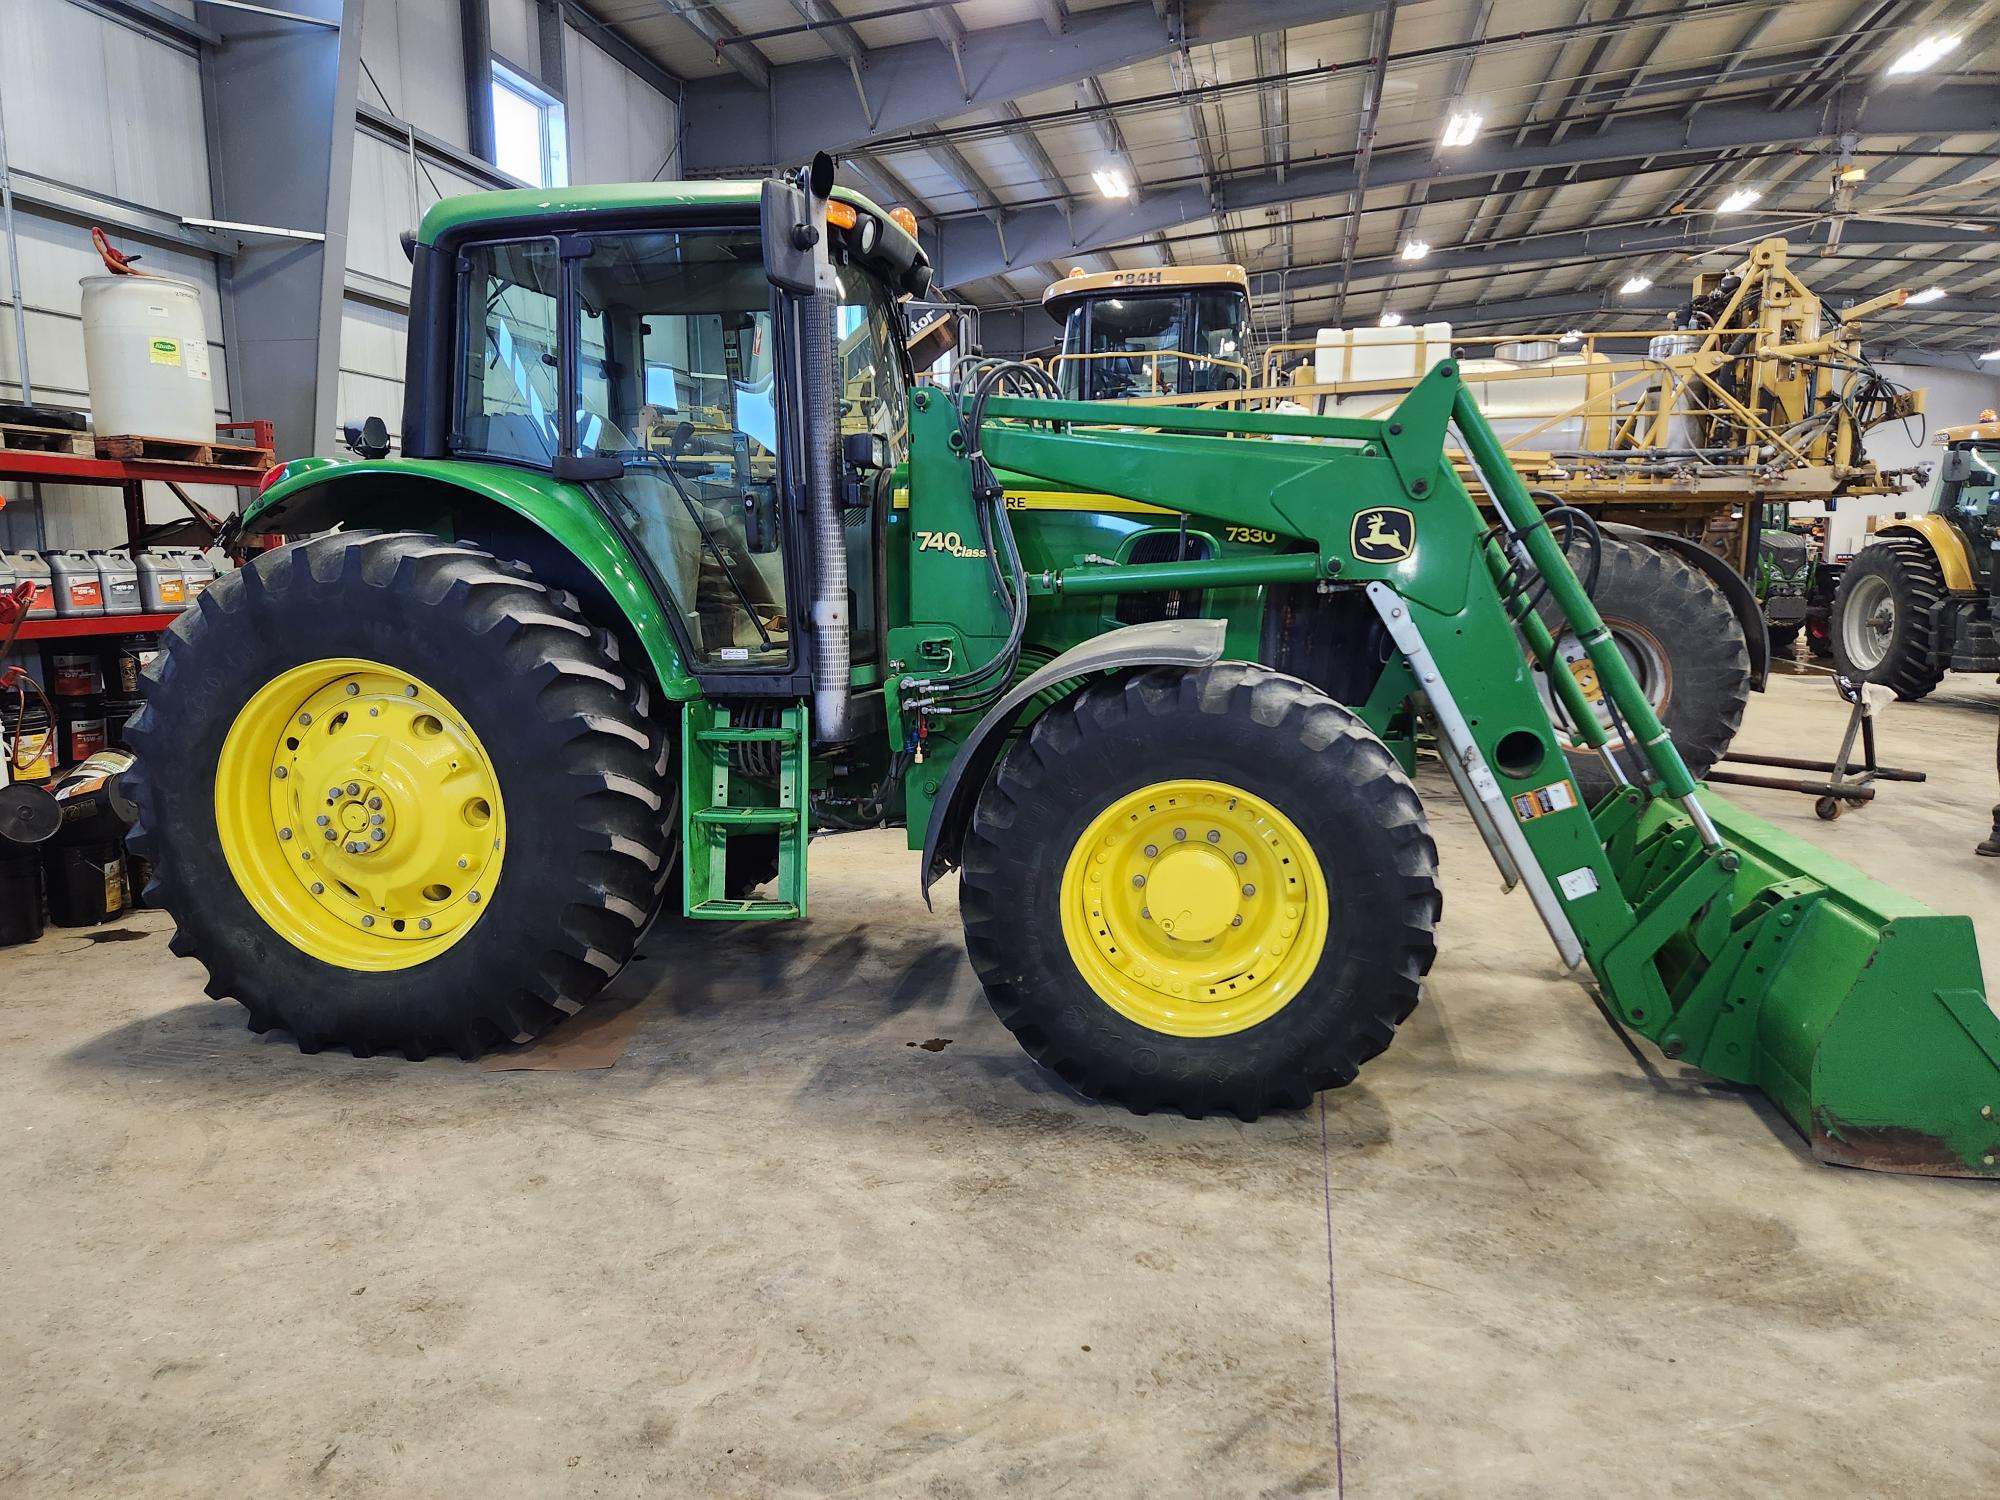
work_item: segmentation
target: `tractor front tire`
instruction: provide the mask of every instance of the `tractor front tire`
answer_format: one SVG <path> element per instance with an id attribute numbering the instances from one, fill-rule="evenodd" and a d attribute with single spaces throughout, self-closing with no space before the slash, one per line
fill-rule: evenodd
<path id="1" fill-rule="evenodd" d="M 1033 1058 L 1082 1093 L 1145 1113 L 1157 1109 L 1255 1118 L 1271 1108 L 1303 1108 L 1317 1091 L 1349 1083 L 1413 1009 L 1432 957 L 1439 907 L 1435 850 L 1417 794 L 1384 745 L 1348 710 L 1305 682 L 1258 666 L 1229 662 L 1196 671 L 1157 668 L 1087 688 L 1046 711 L 1010 750 L 979 797 L 964 855 L 960 899 L 969 957 L 998 1016 Z"/>
<path id="2" fill-rule="evenodd" d="M 241 1001 L 254 1031 L 283 1028 L 302 1050 L 477 1055 L 497 1045 L 527 1040 L 590 1000 L 629 959 L 670 865 L 668 740 L 640 682 L 618 663 L 614 639 L 583 620 L 574 600 L 488 554 L 426 534 L 338 533 L 276 549 L 215 583 L 172 627 L 143 681 L 144 704 L 129 726 L 138 761 L 129 783 L 139 816 L 131 842 L 153 865 L 147 900 L 174 917 L 173 952 L 207 967 L 209 995 Z"/>
<path id="3" fill-rule="evenodd" d="M 1846 565 L 1834 597 L 1830 636 L 1836 669 L 1853 681 L 1888 685 L 1904 701 L 1920 700 L 1940 684 L 1946 669 L 1936 641 L 1937 611 L 1947 592 L 1937 557 L 1928 544 L 1910 537 L 1889 537 L 1867 545 Z"/>
<path id="4" fill-rule="evenodd" d="M 1743 631 L 1726 595 L 1696 568 L 1668 553 L 1640 543 L 1604 536 L 1593 603 L 1691 773 L 1699 778 L 1726 753 L 1742 722 L 1750 691 L 1750 659 Z M 1595 802 L 1617 785 L 1598 754 L 1584 745 L 1558 710 L 1554 712 L 1570 768 L 1587 802 Z M 1612 747 L 1630 762 L 1637 754 L 1614 729 L 1609 730 Z M 1542 613 L 1552 631 L 1565 631 L 1553 602 L 1543 602 Z M 1581 566 L 1581 552 L 1572 550 L 1571 561 Z M 1553 703 L 1553 692 L 1544 684 L 1544 696 Z"/>

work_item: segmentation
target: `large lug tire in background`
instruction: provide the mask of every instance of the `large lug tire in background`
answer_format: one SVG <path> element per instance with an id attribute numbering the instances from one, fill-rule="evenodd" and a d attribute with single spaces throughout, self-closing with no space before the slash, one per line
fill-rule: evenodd
<path id="1" fill-rule="evenodd" d="M 1639 543 L 1606 536 L 1592 600 L 1690 771 L 1699 778 L 1724 755 L 1740 727 L 1750 692 L 1751 663 L 1742 628 L 1726 595 L 1698 570 L 1669 553 Z M 1538 685 L 1557 725 L 1572 772 L 1586 800 L 1595 801 L 1616 785 L 1600 757 L 1571 731 L 1547 681 L 1538 674 Z M 1612 727 L 1609 739 L 1629 769 L 1638 752 Z M 1552 631 L 1558 629 L 1558 615 L 1551 601 L 1539 606 Z M 1579 570 L 1586 565 L 1580 537 L 1569 555 Z M 1574 646 L 1573 637 L 1558 633 L 1559 645 Z"/>
<path id="2" fill-rule="evenodd" d="M 1417 794 L 1387 750 L 1352 713 L 1304 682 L 1251 664 L 1224 663 L 1198 671 L 1158 668 L 1090 687 L 1046 711 L 1008 753 L 979 797 L 965 849 L 960 900 L 969 957 L 997 1014 L 1034 1059 L 1084 1094 L 1136 1109 L 1257 1116 L 1268 1109 L 1303 1107 L 1317 1091 L 1349 1083 L 1416 1005 L 1440 909 L 1435 850 Z"/>
<path id="3" fill-rule="evenodd" d="M 627 961 L 672 867 L 669 743 L 641 681 L 621 667 L 613 638 L 584 621 L 573 598 L 545 587 L 519 566 L 428 535 L 339 533 L 275 550 L 214 584 L 167 634 L 129 729 L 139 760 L 128 782 L 140 816 L 131 841 L 153 864 L 148 900 L 174 917 L 173 951 L 207 966 L 209 995 L 241 1001 L 253 1030 L 285 1029 L 302 1049 L 472 1055 L 530 1038 L 590 1000 Z"/>
<path id="4" fill-rule="evenodd" d="M 1887 685 L 1905 702 L 1922 698 L 1937 686 L 1947 670 L 1936 641 L 1937 609 L 1947 594 L 1940 565 L 1928 544 L 1910 537 L 1890 537 L 1864 546 L 1846 566 L 1834 596 L 1830 633 L 1834 660 L 1839 671 L 1851 679 Z"/>

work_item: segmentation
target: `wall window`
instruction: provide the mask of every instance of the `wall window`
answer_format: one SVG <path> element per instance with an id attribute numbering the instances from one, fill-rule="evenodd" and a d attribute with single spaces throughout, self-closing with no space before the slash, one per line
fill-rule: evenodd
<path id="1" fill-rule="evenodd" d="M 536 85 L 495 60 L 491 84 L 496 165 L 504 173 L 537 187 L 548 188 L 568 185 L 564 106 Z"/>

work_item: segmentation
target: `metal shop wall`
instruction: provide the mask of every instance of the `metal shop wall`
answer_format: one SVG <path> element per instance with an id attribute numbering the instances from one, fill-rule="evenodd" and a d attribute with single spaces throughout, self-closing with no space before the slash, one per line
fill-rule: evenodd
<path id="1" fill-rule="evenodd" d="M 363 30 L 342 323 L 336 428 L 322 438 L 322 450 L 339 442 L 338 424 L 377 414 L 399 431 L 409 266 L 398 240 L 440 196 L 518 184 L 472 154 L 460 0 L 368 0 Z M 677 173 L 678 110 L 671 79 L 659 74 L 644 78 L 590 38 L 588 18 L 556 0 L 488 0 L 486 10 L 491 52 L 500 63 L 562 105 L 569 182 L 575 184 L 673 178 Z"/>
<path id="2" fill-rule="evenodd" d="M 0 0 L 0 118 L 15 199 L 14 217 L 30 380 L 36 402 L 82 410 L 89 406 L 83 360 L 80 278 L 103 269 L 88 237 L 91 222 L 101 222 L 120 244 L 143 255 L 142 266 L 191 280 L 201 288 L 207 316 L 216 413 L 229 417 L 231 368 L 224 355 L 225 322 L 216 256 L 203 248 L 208 237 L 180 226 L 181 215 L 211 215 L 212 196 L 197 47 L 115 12 L 65 0 Z M 1 486 L 0 545 L 11 548 L 103 545 L 122 538 L 117 490 L 42 485 L 39 507 L 26 486 Z M 0 244 L 0 400 L 20 400 L 21 374 L 4 244 Z M 154 519 L 181 513 L 170 497 L 148 497 Z M 232 492 L 208 489 L 203 503 L 230 508 Z M 187 15 L 190 0 L 176 0 L 160 8 Z"/>

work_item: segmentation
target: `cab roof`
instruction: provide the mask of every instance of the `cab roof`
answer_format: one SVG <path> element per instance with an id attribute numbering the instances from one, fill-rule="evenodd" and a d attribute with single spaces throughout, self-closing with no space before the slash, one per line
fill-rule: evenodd
<path id="1" fill-rule="evenodd" d="M 586 185 L 551 189 L 522 188 L 459 195 L 443 199 L 426 211 L 417 234 L 418 243 L 433 246 L 448 235 L 487 224 L 501 224 L 514 219 L 588 219 L 602 215 L 741 207 L 754 217 L 761 201 L 762 181 L 755 179 Z M 885 233 L 916 243 L 885 211 L 862 193 L 837 185 L 831 196 L 880 219 Z"/>
<path id="2" fill-rule="evenodd" d="M 1202 289 L 1235 290 L 1248 297 L 1248 278 L 1241 265 L 1223 265 L 1149 268 L 1092 273 L 1077 270 L 1046 288 L 1041 301 L 1046 311 L 1060 322 L 1076 302 L 1107 293 L 1160 291 L 1170 289 Z"/>
<path id="3" fill-rule="evenodd" d="M 1963 444 L 1986 445 L 2000 443 L 2000 422 L 1992 411 L 1982 411 L 1978 422 L 1967 424 L 1937 428 L 1933 439 L 1934 445 L 1942 447 Z"/>

